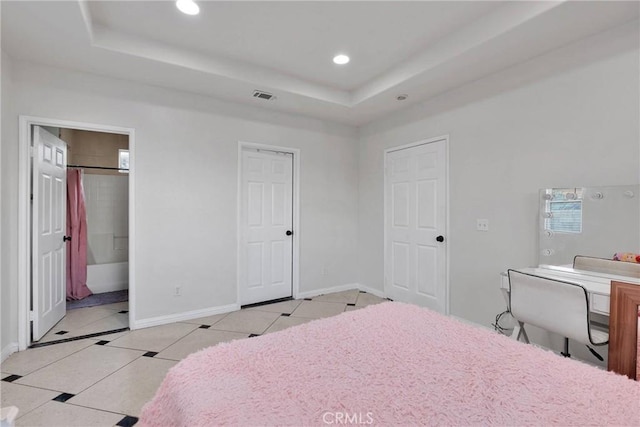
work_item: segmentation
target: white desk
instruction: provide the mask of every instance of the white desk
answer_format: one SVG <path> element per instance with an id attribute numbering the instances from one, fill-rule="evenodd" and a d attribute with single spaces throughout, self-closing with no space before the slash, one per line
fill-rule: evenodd
<path id="1" fill-rule="evenodd" d="M 640 285 L 640 279 L 638 278 L 574 269 L 570 267 L 562 266 L 542 265 L 538 267 L 516 268 L 515 270 L 548 278 L 576 283 L 581 285 L 585 288 L 589 295 L 590 303 L 590 311 L 604 315 L 609 317 L 609 303 L 611 285 L 611 281 L 618 281 Z M 501 274 L 501 289 L 508 305 L 509 297 L 509 279 L 506 271 Z"/>

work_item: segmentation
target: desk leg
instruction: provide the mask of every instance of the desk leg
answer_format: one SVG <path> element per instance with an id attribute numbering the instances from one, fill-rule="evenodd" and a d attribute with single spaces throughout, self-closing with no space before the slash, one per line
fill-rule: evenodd
<path id="1" fill-rule="evenodd" d="M 504 288 L 501 288 L 501 290 L 502 294 L 507 306 L 507 309 L 509 309 L 509 290 Z"/>
<path id="2" fill-rule="evenodd" d="M 514 340 L 520 341 L 521 337 L 523 338 L 523 342 L 528 344 L 529 342 L 528 336 L 524 328 L 524 323 L 519 321 L 515 327 L 511 336 L 511 338 L 516 339 Z"/>

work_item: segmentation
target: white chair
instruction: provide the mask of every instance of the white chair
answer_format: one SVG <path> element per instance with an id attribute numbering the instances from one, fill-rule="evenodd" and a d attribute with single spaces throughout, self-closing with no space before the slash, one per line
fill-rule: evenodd
<path id="1" fill-rule="evenodd" d="M 599 359 L 604 360 L 591 346 L 601 346 L 608 343 L 608 333 L 591 328 L 589 301 L 587 290 L 580 284 L 551 279 L 514 270 L 508 270 L 510 290 L 509 301 L 509 306 L 512 316 L 518 321 L 511 338 L 529 343 L 529 339 L 524 328 L 525 323 L 553 332 L 565 337 L 564 351 L 562 354 L 566 357 L 570 357 L 569 350 L 569 339 L 582 343 Z"/>

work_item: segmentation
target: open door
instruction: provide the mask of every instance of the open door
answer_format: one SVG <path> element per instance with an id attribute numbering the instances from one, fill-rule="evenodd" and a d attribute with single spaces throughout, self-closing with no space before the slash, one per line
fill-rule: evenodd
<path id="1" fill-rule="evenodd" d="M 66 220 L 66 144 L 61 140 L 39 126 L 33 126 L 32 205 L 32 319 L 33 323 L 32 340 L 37 341 L 41 338 L 58 322 L 63 318 L 66 312 L 66 247 L 65 242 Z"/>

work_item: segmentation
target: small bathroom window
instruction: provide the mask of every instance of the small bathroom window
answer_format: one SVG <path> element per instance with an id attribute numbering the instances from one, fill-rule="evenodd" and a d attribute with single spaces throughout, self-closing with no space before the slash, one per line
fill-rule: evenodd
<path id="1" fill-rule="evenodd" d="M 129 169 L 129 150 L 125 149 L 120 149 L 118 150 L 119 158 L 118 167 L 120 168 L 119 172 L 124 173 L 128 173 Z"/>

